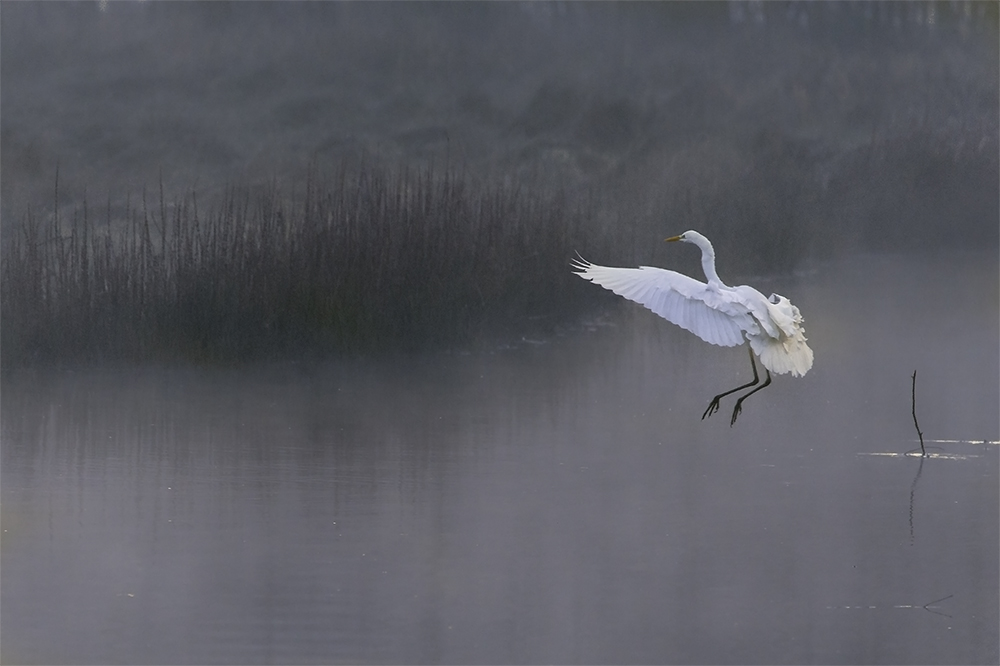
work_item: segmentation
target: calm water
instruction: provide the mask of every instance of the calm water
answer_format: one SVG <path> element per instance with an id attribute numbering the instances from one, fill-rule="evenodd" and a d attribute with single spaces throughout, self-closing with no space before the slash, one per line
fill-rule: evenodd
<path id="1" fill-rule="evenodd" d="M 159 369 L 23 373 L 4 380 L 2 398 L 2 657 L 5 663 L 305 663 L 309 662 L 594 663 L 996 663 L 998 658 L 998 389 L 1000 300 L 996 254 L 923 257 L 861 257 L 791 278 L 754 283 L 787 294 L 803 311 L 817 364 L 803 380 L 783 377 L 748 401 L 734 429 L 723 413 L 703 423 L 699 417 L 711 396 L 748 378 L 744 350 L 714 348 L 636 308 L 564 337 L 485 354 L 233 370 Z M 917 417 L 935 456 L 924 461 L 899 455 L 918 446 L 910 412 L 910 374 L 917 369 Z"/>

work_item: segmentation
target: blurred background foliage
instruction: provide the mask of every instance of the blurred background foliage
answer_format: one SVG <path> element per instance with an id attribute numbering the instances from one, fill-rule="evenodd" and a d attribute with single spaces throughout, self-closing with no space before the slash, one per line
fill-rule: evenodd
<path id="1" fill-rule="evenodd" d="M 140 191 L 164 189 L 160 224 L 175 221 L 196 193 L 203 210 L 223 211 L 234 184 L 246 192 L 273 182 L 271 206 L 304 214 L 307 186 L 337 192 L 337 178 L 424 173 L 466 184 L 473 190 L 557 202 L 566 230 L 541 235 L 559 245 L 539 252 L 554 261 L 578 250 L 593 261 L 612 264 L 654 263 L 696 272 L 698 258 L 663 248 L 662 237 L 696 227 L 715 241 L 725 278 L 791 269 L 844 251 L 993 246 L 1000 242 L 998 203 L 998 13 L 990 2 L 427 3 L 4 3 L 0 8 L 0 228 L 6 253 L 18 232 L 24 241 L 28 214 L 46 242 L 72 245 L 72 221 L 89 197 L 91 236 L 135 227 Z M 553 290 L 529 315 L 538 317 L 565 295 L 545 270 L 516 282 L 508 279 L 518 256 L 512 253 L 492 279 L 519 289 Z M 438 282 L 412 278 L 409 284 L 437 285 L 422 302 L 458 303 Z M 452 238 L 437 251 L 482 256 L 482 243 L 456 244 Z M 407 261 L 383 269 L 433 271 L 438 264 Z M 145 253 L 169 252 L 152 234 Z M 21 317 L 6 298 L 3 319 Z M 535 205 L 530 220 L 554 219 Z M 535 222 L 511 224 L 524 233 Z"/>

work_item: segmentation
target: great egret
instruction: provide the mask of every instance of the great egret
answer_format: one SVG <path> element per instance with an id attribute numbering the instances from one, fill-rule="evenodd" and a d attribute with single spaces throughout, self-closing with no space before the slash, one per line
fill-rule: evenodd
<path id="1" fill-rule="evenodd" d="M 705 341 L 719 346 L 737 346 L 747 341 L 753 373 L 753 381 L 715 396 L 703 414 L 702 420 L 718 411 L 721 398 L 746 388 L 757 386 L 737 399 L 731 418 L 731 427 L 741 412 L 743 400 L 771 383 L 771 372 L 803 377 L 813 365 L 813 353 L 806 343 L 801 313 L 787 298 L 773 293 L 769 299 L 750 286 L 729 287 L 723 283 L 716 272 L 714 248 L 708 239 L 696 231 L 691 230 L 665 240 L 692 243 L 701 249 L 703 267 L 707 284 L 671 270 L 645 266 L 634 268 L 605 267 L 593 264 L 580 257 L 571 263 L 577 275 L 644 306 L 665 319 L 693 333 Z M 765 381 L 758 386 L 759 378 L 754 357 L 756 353 L 767 372 Z"/>

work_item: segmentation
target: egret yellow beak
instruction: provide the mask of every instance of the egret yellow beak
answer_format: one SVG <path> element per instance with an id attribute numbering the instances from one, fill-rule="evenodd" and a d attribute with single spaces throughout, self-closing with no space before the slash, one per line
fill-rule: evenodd
<path id="1" fill-rule="evenodd" d="M 674 236 L 665 239 L 665 242 L 672 242 L 681 241 L 681 237 L 679 236 Z"/>

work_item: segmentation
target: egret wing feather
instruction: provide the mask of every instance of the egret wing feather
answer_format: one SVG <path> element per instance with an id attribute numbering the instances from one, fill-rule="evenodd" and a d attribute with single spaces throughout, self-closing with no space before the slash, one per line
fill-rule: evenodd
<path id="1" fill-rule="evenodd" d="M 804 321 L 799 309 L 783 296 L 773 294 L 764 302 L 775 324 L 781 331 L 780 335 L 773 337 L 750 338 L 751 346 L 767 369 L 778 374 L 790 373 L 794 376 L 804 376 L 813 366 L 813 353 L 807 344 L 804 327 Z"/>
<path id="2" fill-rule="evenodd" d="M 710 288 L 707 284 L 673 271 L 654 267 L 624 268 L 599 266 L 578 258 L 572 263 L 578 275 L 617 294 L 642 305 L 667 320 L 693 333 L 706 342 L 722 346 L 737 346 L 744 342 L 744 331 L 754 334 L 760 332 L 756 322 L 742 305 L 733 300 L 728 292 Z"/>
<path id="3" fill-rule="evenodd" d="M 767 336 L 774 338 L 779 338 L 783 331 L 780 323 L 775 320 L 775 313 L 769 306 L 771 305 L 759 291 L 747 285 L 741 285 L 730 288 L 734 298 L 742 304 L 756 321 Z"/>

